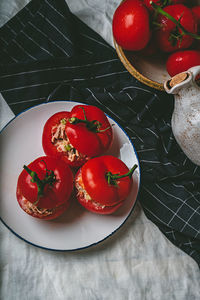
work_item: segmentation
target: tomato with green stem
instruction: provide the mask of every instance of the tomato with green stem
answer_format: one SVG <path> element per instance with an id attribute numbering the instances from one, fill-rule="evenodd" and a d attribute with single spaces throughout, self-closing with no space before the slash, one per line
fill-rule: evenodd
<path id="1" fill-rule="evenodd" d="M 73 188 L 73 178 L 72 171 L 66 163 L 59 159 L 51 157 L 46 156 L 42 156 L 31 162 L 28 166 L 24 165 L 23 169 L 18 178 L 17 185 L 16 193 L 18 202 L 21 208 L 28 214 L 34 217 L 47 220 L 54 219 L 62 214 L 69 206 L 70 202 L 70 198 Z"/>
<path id="2" fill-rule="evenodd" d="M 96 106 L 86 105 L 77 105 L 72 108 L 71 112 L 59 112 L 50 117 L 45 124 L 43 131 L 42 143 L 45 154 L 48 155 L 59 157 L 73 167 L 79 167 L 92 157 L 103 154 L 111 145 L 113 137 L 112 127 L 109 122 L 107 117 L 103 111 Z"/>
<path id="3" fill-rule="evenodd" d="M 65 132 L 69 139 L 71 144 L 81 153 L 89 157 L 97 156 L 103 154 L 107 150 L 108 150 L 111 145 L 113 138 L 113 134 L 112 127 L 107 117 L 103 111 L 96 106 L 88 105 L 77 105 L 71 110 L 70 117 L 67 121 L 65 129 Z"/>
<path id="4" fill-rule="evenodd" d="M 157 43 L 159 48 L 164 52 L 172 52 L 190 47 L 194 40 L 195 39 L 200 39 L 200 37 L 197 33 L 197 23 L 192 12 L 189 8 L 182 4 L 169 5 L 163 9 L 154 3 L 151 3 L 157 14 L 157 18 L 155 24 L 156 28 L 155 31 Z"/>
<path id="5" fill-rule="evenodd" d="M 103 155 L 105 156 L 96 157 L 90 160 L 83 165 L 79 170 L 77 174 L 75 179 L 75 183 L 77 194 L 77 198 L 80 204 L 88 210 L 95 213 L 102 214 L 110 214 L 116 211 L 120 207 L 121 207 L 128 196 L 130 192 L 132 184 L 132 175 L 137 166 L 136 164 L 129 170 L 125 163 L 121 160 L 116 157 L 109 155 Z"/>

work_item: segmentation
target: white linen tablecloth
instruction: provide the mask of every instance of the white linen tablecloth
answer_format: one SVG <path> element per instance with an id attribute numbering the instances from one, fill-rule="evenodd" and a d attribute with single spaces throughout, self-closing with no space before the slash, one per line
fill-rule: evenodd
<path id="1" fill-rule="evenodd" d="M 199 269 L 195 261 L 186 254 L 174 246 L 165 238 L 154 224 L 146 218 L 139 204 L 137 204 L 136 208 L 123 227 L 110 238 L 96 246 L 80 251 L 61 253 L 36 248 L 19 239 L 0 223 L 0 299 L 4 300 L 53 299 L 63 300 L 67 299 L 78 300 L 108 299 L 121 300 L 131 299 L 140 300 L 170 300 L 174 299 L 187 300 L 200 300 Z M 72 12 L 97 32 L 112 45 L 112 17 L 115 10 L 120 1 L 114 0 L 66 0 Z M 0 0 L 0 27 L 6 22 L 30 1 L 28 0 Z M 0 130 L 14 115 L 1 96 L 0 97 Z"/>

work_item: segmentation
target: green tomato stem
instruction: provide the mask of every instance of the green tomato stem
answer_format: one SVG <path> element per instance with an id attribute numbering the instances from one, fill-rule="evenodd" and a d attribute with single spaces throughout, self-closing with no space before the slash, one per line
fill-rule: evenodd
<path id="1" fill-rule="evenodd" d="M 97 133 L 103 132 L 107 131 L 110 127 L 108 127 L 104 129 L 100 130 L 99 128 L 103 125 L 97 120 L 88 121 L 86 116 L 85 109 L 83 107 L 79 107 L 83 109 L 84 119 L 80 119 L 76 117 L 69 118 L 69 123 L 74 124 L 84 123 L 89 130 Z"/>
<path id="2" fill-rule="evenodd" d="M 114 185 L 117 186 L 117 180 L 122 178 L 127 177 L 131 178 L 132 175 L 135 170 L 135 169 L 139 166 L 135 164 L 127 173 L 122 175 L 116 174 L 112 174 L 111 172 L 107 172 L 106 176 L 108 184 L 110 185 Z"/>
<path id="3" fill-rule="evenodd" d="M 37 184 L 38 192 L 38 198 L 42 196 L 43 196 L 44 186 L 43 182 L 41 181 L 43 180 L 40 180 L 36 172 L 35 172 L 30 169 L 25 165 L 23 167 L 28 173 L 32 178 L 31 182 L 32 180 L 32 182 Z"/>
<path id="4" fill-rule="evenodd" d="M 80 119 L 76 117 L 71 117 L 73 118 L 69 118 L 69 123 L 73 124 L 76 125 L 74 124 L 84 123 L 89 130 L 97 132 L 99 131 L 98 129 L 101 125 L 102 124 L 98 121 L 97 120 L 89 121 L 86 119 Z"/>
<path id="5" fill-rule="evenodd" d="M 155 4 L 155 3 L 151 1 L 151 5 L 154 9 L 156 12 L 156 13 L 160 14 L 164 16 L 170 20 L 177 25 L 178 28 L 181 29 L 183 34 L 185 35 L 189 35 L 195 39 L 199 40 L 200 39 L 200 35 L 198 35 L 194 33 L 188 31 L 180 24 L 180 20 L 177 20 L 165 11 L 159 6 Z"/>
<path id="6" fill-rule="evenodd" d="M 35 171 L 33 171 L 25 165 L 23 167 L 32 178 L 31 181 L 34 183 L 36 183 L 38 191 L 37 196 L 37 200 L 32 204 L 37 204 L 39 200 L 39 198 L 43 196 L 44 194 L 44 189 L 47 184 L 52 186 L 56 179 L 55 175 L 53 171 L 49 170 L 46 169 L 46 173 L 44 179 L 42 180 L 40 179 Z"/>

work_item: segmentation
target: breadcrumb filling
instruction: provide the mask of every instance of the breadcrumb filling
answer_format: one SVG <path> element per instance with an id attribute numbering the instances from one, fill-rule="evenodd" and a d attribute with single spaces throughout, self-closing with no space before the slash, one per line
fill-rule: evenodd
<path id="1" fill-rule="evenodd" d="M 55 210 L 55 208 L 51 209 L 43 208 L 41 208 L 27 200 L 24 196 L 22 196 L 21 203 L 21 205 L 24 211 L 29 214 L 33 214 L 33 213 L 38 215 L 38 214 L 44 217 L 47 216 L 52 215 Z"/>
<path id="2" fill-rule="evenodd" d="M 57 149 L 58 152 L 64 152 L 68 157 L 68 158 L 71 162 L 80 160 L 84 158 L 85 158 L 86 160 L 87 156 L 82 154 L 76 149 L 72 146 L 66 134 L 65 129 L 66 123 L 66 119 L 62 119 L 59 124 L 52 127 L 52 133 L 51 131 L 52 136 L 51 141 Z"/>
<path id="3" fill-rule="evenodd" d="M 77 192 L 77 196 L 85 199 L 87 203 L 88 202 L 91 201 L 93 204 L 97 209 L 100 208 L 105 208 L 106 206 L 107 205 L 103 205 L 93 200 L 90 196 L 85 189 L 82 179 L 81 173 L 80 171 L 77 177 L 76 184 Z"/>

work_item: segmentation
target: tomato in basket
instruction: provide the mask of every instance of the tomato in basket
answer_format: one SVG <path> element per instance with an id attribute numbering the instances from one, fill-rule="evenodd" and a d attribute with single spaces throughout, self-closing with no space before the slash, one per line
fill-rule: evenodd
<path id="1" fill-rule="evenodd" d="M 170 76 L 174 76 L 179 73 L 186 71 L 190 68 L 195 66 L 200 65 L 200 51 L 194 50 L 181 50 L 183 51 L 178 51 L 174 53 L 173 53 L 168 57 L 166 65 L 167 70 Z"/>
<path id="2" fill-rule="evenodd" d="M 194 40 L 192 35 L 197 33 L 197 23 L 195 18 L 192 12 L 189 8 L 182 4 L 177 4 L 173 5 L 170 5 L 162 9 L 168 15 L 164 15 L 159 13 L 156 21 L 159 26 L 155 32 L 158 46 L 162 52 L 173 52 L 177 50 L 185 49 L 191 46 Z M 169 17 L 171 16 L 175 21 L 175 22 Z M 188 34 L 188 32 L 191 33 L 192 34 Z"/>
<path id="3" fill-rule="evenodd" d="M 150 32 L 149 19 L 149 15 L 148 11 L 141 1 L 137 0 L 126 0 L 119 5 L 114 14 L 113 19 L 112 27 L 113 31 L 113 35 L 116 41 L 123 49 L 137 51 L 143 49 L 147 44 L 150 38 L 151 33 Z"/>

